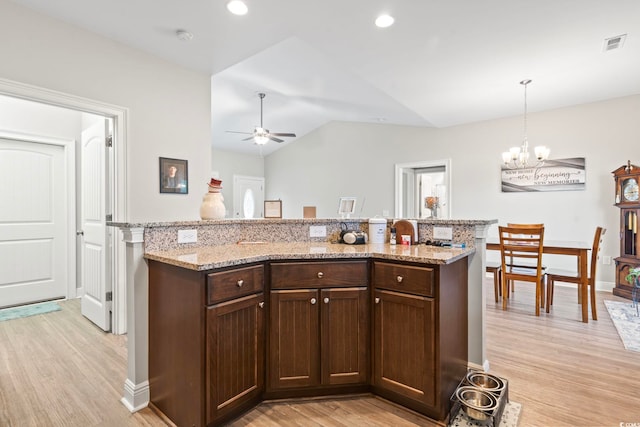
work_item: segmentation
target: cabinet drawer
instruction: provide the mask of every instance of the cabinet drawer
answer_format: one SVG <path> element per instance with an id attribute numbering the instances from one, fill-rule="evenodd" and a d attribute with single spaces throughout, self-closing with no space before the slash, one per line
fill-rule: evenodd
<path id="1" fill-rule="evenodd" d="M 264 268 L 262 264 L 254 266 L 211 273 L 207 275 L 207 305 L 208 305 L 262 291 L 263 287 Z"/>
<path id="2" fill-rule="evenodd" d="M 307 288 L 312 287 L 316 288 L 340 286 L 367 286 L 367 261 L 350 261 L 348 262 L 307 262 L 271 263 L 271 289 L 278 289 Z"/>
<path id="3" fill-rule="evenodd" d="M 434 289 L 435 273 L 433 268 L 411 266 L 380 262 L 374 262 L 374 268 L 373 279 L 375 287 L 426 296 L 434 296 Z"/>

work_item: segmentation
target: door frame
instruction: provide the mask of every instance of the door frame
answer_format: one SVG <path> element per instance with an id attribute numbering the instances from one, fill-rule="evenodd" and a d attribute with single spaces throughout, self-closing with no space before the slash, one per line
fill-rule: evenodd
<path id="1" fill-rule="evenodd" d="M 113 137 L 114 141 L 112 171 L 112 222 L 126 222 L 128 217 L 127 196 L 128 171 L 126 158 L 128 137 L 129 108 L 106 103 L 6 79 L 0 78 L 0 94 L 8 96 L 93 114 L 104 116 L 113 120 Z M 123 334 L 127 332 L 126 304 L 126 245 L 122 238 L 122 232 L 113 230 L 111 242 L 112 254 L 112 262 L 111 266 L 113 286 L 113 319 L 112 332 L 116 334 Z M 75 222 L 72 229 L 75 240 Z M 75 174 L 75 163 L 73 169 Z"/>
<path id="2" fill-rule="evenodd" d="M 419 169 L 433 167 L 445 167 L 447 204 L 446 211 L 446 218 L 451 218 L 452 208 L 452 200 L 451 196 L 452 192 L 452 180 L 451 159 L 446 159 L 395 164 L 395 218 L 403 218 L 405 213 L 403 211 L 404 195 L 407 190 L 407 186 L 412 192 L 416 192 L 412 181 L 407 184 L 404 179 L 404 175 L 408 173 L 413 173 L 414 169 Z"/>
<path id="3" fill-rule="evenodd" d="M 74 298 L 77 296 L 76 289 L 77 284 L 76 269 L 76 233 L 76 199 L 75 152 L 75 140 L 72 140 L 36 134 L 19 132 L 0 129 L 0 139 L 5 139 L 29 143 L 33 143 L 59 146 L 63 148 L 64 154 L 63 154 L 65 166 L 65 191 L 67 220 L 65 226 L 67 231 L 65 235 L 67 254 L 67 258 L 66 267 L 67 271 L 66 278 L 67 282 L 66 291 L 67 298 Z M 73 168 L 69 168 L 68 165 L 73 165 Z"/>
<path id="4" fill-rule="evenodd" d="M 264 176 L 260 177 L 256 176 L 238 175 L 233 174 L 233 180 L 232 209 L 230 217 L 234 219 L 239 219 L 235 215 L 236 209 L 240 210 L 240 206 L 236 206 L 236 202 L 242 198 L 240 194 L 238 193 L 239 189 L 239 185 L 240 181 L 259 181 L 262 186 L 262 197 L 263 205 L 264 207 L 265 193 L 265 180 Z M 262 214 L 258 216 L 254 216 L 254 218 L 264 218 L 264 209 L 260 207 Z"/>

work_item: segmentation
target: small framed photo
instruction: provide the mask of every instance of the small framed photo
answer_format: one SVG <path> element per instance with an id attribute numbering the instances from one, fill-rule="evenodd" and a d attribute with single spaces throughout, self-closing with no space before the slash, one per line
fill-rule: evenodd
<path id="1" fill-rule="evenodd" d="M 186 160 L 167 158 L 159 157 L 159 177 L 160 193 L 169 193 L 188 194 L 188 161 Z"/>
<path id="2" fill-rule="evenodd" d="M 282 218 L 282 200 L 264 200 L 264 218 Z"/>

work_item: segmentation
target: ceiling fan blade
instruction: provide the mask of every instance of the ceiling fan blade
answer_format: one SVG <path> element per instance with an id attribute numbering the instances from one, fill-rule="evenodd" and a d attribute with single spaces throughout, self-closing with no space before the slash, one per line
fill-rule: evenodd
<path id="1" fill-rule="evenodd" d="M 280 143 L 284 142 L 284 140 L 277 138 L 276 139 L 273 135 L 275 134 L 270 134 L 268 137 L 270 140 Z"/>
<path id="2" fill-rule="evenodd" d="M 246 141 L 254 139 L 254 137 L 252 136 L 249 137 L 241 140 L 242 141 Z"/>
<path id="3" fill-rule="evenodd" d="M 246 134 L 250 135 L 253 133 L 249 132 L 245 132 L 235 131 L 231 131 L 227 130 L 226 133 L 231 133 Z"/>
<path id="4" fill-rule="evenodd" d="M 275 133 L 271 132 L 270 135 L 284 137 L 296 137 L 296 134 L 294 133 Z"/>

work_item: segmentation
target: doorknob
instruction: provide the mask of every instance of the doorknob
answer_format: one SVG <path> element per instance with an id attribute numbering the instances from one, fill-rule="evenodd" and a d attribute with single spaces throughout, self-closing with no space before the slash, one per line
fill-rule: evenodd
<path id="1" fill-rule="evenodd" d="M 81 236 L 85 235 L 84 234 L 84 231 L 82 230 L 77 230 L 76 233 L 76 235 Z"/>

